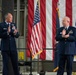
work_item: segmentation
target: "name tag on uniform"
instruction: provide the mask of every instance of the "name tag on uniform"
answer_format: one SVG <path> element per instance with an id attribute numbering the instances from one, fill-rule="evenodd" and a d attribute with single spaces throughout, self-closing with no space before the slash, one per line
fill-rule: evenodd
<path id="1" fill-rule="evenodd" d="M 59 33 L 62 34 L 62 32 Z"/>
<path id="2" fill-rule="evenodd" d="M 7 28 L 3 28 L 3 30 L 7 30 Z"/>

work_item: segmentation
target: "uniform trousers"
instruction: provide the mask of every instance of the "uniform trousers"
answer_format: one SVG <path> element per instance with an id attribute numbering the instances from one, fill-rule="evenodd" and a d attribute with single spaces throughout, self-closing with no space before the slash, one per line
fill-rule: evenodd
<path id="1" fill-rule="evenodd" d="M 72 75 L 72 67 L 74 56 L 75 55 L 66 55 L 60 54 L 59 57 L 60 55 L 59 60 L 59 68 L 57 74 L 58 75 L 63 75 L 64 73 L 65 66 L 66 64 L 66 69 L 67 75 Z"/>

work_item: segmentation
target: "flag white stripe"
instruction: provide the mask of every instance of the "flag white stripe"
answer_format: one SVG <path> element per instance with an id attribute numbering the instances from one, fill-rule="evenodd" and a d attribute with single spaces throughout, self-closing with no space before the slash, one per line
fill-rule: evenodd
<path id="1" fill-rule="evenodd" d="M 73 5 L 72 12 L 72 25 L 75 26 L 76 18 L 76 0 L 72 0 L 72 7 Z"/>
<path id="2" fill-rule="evenodd" d="M 60 26 L 62 26 L 62 19 L 66 14 L 66 0 L 61 1 L 63 0 L 59 0 L 59 8 L 60 18 L 59 16 L 60 22 Z"/>
<path id="3" fill-rule="evenodd" d="M 36 44 L 37 46 L 36 38 L 37 36 L 36 25 L 34 27 L 34 32 L 35 38 L 32 40 L 36 41 L 34 42 L 35 50 L 35 55 L 36 53 L 36 47 L 37 49 Z"/>
<path id="4" fill-rule="evenodd" d="M 38 34 L 40 30 L 39 30 L 38 26 L 39 26 L 38 22 L 35 28 L 36 35 L 37 41 L 39 43 L 37 43 L 39 47 L 40 40 L 39 42 L 40 38 L 39 39 L 40 35 Z M 37 30 L 38 27 L 38 32 Z"/>
<path id="5" fill-rule="evenodd" d="M 40 24 L 39 26 L 40 22 L 39 24 L 37 22 L 38 31 L 39 35 L 38 33 L 39 39 L 38 39 L 39 48 L 43 48 L 41 47 L 41 43 L 40 44 L 39 42 L 41 42 L 42 38 L 41 29 Z"/>
<path id="6" fill-rule="evenodd" d="M 35 33 L 37 40 L 36 39 L 35 41 L 36 49 L 39 50 L 38 44 L 39 46 L 39 37 L 38 33 L 37 28 L 38 25 L 35 25 L 35 29 L 36 35 Z M 37 41 L 38 41 L 38 43 L 36 42 Z"/>
<path id="7" fill-rule="evenodd" d="M 46 48 L 52 48 L 52 0 L 46 0 Z M 46 60 L 50 60 L 48 59 L 52 60 L 52 55 L 53 53 L 52 52 L 54 51 L 50 50 L 46 50 Z"/>
<path id="8" fill-rule="evenodd" d="M 37 0 L 34 0 L 34 15 L 35 13 L 36 8 Z"/>
<path id="9" fill-rule="evenodd" d="M 35 41 L 35 37 L 34 33 L 35 35 L 34 28 L 33 26 L 31 38 L 32 49 L 33 51 L 32 50 L 33 54 L 36 53 Z"/>

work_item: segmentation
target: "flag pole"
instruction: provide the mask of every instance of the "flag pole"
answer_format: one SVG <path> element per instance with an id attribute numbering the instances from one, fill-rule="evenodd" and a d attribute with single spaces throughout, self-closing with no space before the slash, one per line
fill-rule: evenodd
<path id="1" fill-rule="evenodd" d="M 32 72 L 32 54 L 30 50 L 30 64 L 31 62 L 30 69 L 30 74 L 28 75 L 33 75 Z"/>
<path id="2" fill-rule="evenodd" d="M 33 23 L 33 28 L 32 29 L 33 32 L 35 30 L 35 32 L 37 32 L 38 35 L 38 32 L 40 32 L 40 29 L 38 29 L 38 32 L 34 29 L 37 28 L 40 23 L 39 22 L 40 22 L 40 13 L 39 13 L 39 0 L 37 0 L 36 10 L 35 10 L 35 14 L 34 14 L 34 23 Z M 31 50 L 30 50 L 30 62 L 31 62 L 31 66 L 30 66 L 30 75 L 32 75 L 32 59 L 34 58 L 35 55 L 36 55 L 36 53 L 39 54 L 40 52 L 39 52 L 39 49 L 36 51 L 37 47 L 36 45 L 34 45 L 35 46 L 35 49 L 31 47 Z M 34 41 L 34 44 L 38 44 L 35 42 L 36 40 L 38 41 L 38 38 L 40 39 L 39 37 L 37 37 L 37 35 L 35 35 L 35 38 L 32 37 L 32 34 L 31 34 L 31 38 L 33 38 L 33 40 L 32 41 Z M 39 47 L 42 47 L 40 46 L 40 43 L 38 43 L 39 44 Z M 31 46 L 32 46 L 32 43 L 31 43 Z M 38 63 L 39 63 L 39 60 L 38 60 Z M 32 33 L 34 33 L 32 32 Z M 40 33 L 41 34 L 41 33 Z M 35 41 L 34 40 L 35 40 Z M 34 50 L 33 49 L 34 49 Z M 34 50 L 35 50 L 35 51 Z M 33 51 L 33 52 L 32 52 Z"/>
<path id="3" fill-rule="evenodd" d="M 37 67 L 37 71 L 39 74 L 39 56 L 38 54 L 38 58 Z"/>
<path id="4" fill-rule="evenodd" d="M 57 5 L 56 11 L 59 17 L 59 5 L 60 5 L 58 0 Z M 57 63 L 57 67 L 54 68 L 53 71 L 54 72 L 58 71 L 59 67 Z M 55 44 L 57 44 L 57 40 L 56 43 Z M 53 59 L 55 60 L 55 58 Z M 57 45 L 55 45 L 55 46 L 56 46 Z M 55 62 L 56 61 L 54 61 L 54 62 Z"/>

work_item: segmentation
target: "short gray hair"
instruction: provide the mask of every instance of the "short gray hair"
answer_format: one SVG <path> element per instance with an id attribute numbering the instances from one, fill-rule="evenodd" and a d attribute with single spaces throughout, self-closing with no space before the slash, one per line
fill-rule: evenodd
<path id="1" fill-rule="evenodd" d="M 10 13 L 6 13 L 4 17 L 5 17 L 6 20 L 8 16 L 8 14 L 9 14 L 13 15 Z"/>

